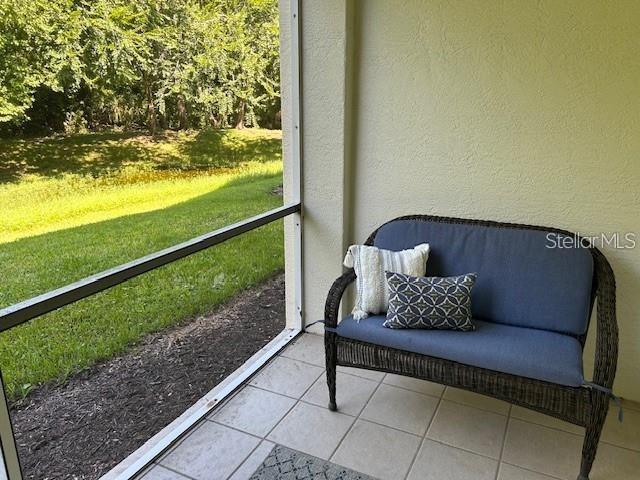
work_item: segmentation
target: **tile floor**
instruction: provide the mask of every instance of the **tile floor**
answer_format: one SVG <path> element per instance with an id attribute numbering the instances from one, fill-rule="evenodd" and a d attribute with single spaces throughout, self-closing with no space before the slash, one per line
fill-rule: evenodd
<path id="1" fill-rule="evenodd" d="M 384 480 L 551 480 L 574 480 L 578 474 L 583 429 L 507 403 L 472 393 L 400 376 L 340 367 L 337 379 L 337 397 L 340 413 L 327 410 L 327 391 L 324 374 L 323 339 L 318 335 L 304 334 L 260 372 L 233 397 L 216 410 L 142 476 L 142 480 L 244 480 L 251 475 L 276 443 L 316 456 Z M 624 424 L 618 423 L 613 412 L 607 422 L 591 480 L 640 480 L 640 409 L 635 405 L 626 408 Z"/>

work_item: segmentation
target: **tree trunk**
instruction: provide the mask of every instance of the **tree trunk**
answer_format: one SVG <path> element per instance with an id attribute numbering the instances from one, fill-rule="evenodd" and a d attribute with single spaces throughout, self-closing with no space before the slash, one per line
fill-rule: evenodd
<path id="1" fill-rule="evenodd" d="M 246 106 L 245 102 L 241 99 L 239 106 L 237 115 L 235 128 L 238 129 L 244 129 L 245 125 L 245 114 Z"/>
<path id="2" fill-rule="evenodd" d="M 187 115 L 187 111 L 184 97 L 181 95 L 179 95 L 177 101 L 179 128 L 181 130 L 185 130 L 189 128 L 188 120 Z"/>
<path id="3" fill-rule="evenodd" d="M 216 128 L 216 129 L 221 127 L 222 125 L 222 121 L 221 117 L 212 113 L 209 118 L 210 123 L 212 127 Z"/>
<path id="4" fill-rule="evenodd" d="M 157 126 L 157 122 L 155 105 L 150 84 L 147 79 L 145 81 L 145 89 L 147 100 L 147 117 L 148 127 L 152 135 L 155 135 Z"/>

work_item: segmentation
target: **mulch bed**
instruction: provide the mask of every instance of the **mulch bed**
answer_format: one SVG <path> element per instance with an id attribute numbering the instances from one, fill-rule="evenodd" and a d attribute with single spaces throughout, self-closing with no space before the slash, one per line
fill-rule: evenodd
<path id="1" fill-rule="evenodd" d="M 90 368 L 71 377 L 63 385 L 47 384 L 35 390 L 26 399 L 12 406 L 12 417 L 25 479 L 98 479 L 183 412 L 283 330 L 285 325 L 284 276 L 280 275 L 255 288 L 245 291 L 213 313 L 183 325 L 148 336 L 128 353 Z"/>

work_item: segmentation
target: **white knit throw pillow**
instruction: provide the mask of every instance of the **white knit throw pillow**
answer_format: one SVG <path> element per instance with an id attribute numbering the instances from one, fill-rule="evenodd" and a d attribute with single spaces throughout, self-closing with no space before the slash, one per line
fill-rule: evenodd
<path id="1" fill-rule="evenodd" d="M 397 251 L 386 250 L 371 246 L 359 245 L 353 245 L 349 247 L 344 260 L 344 265 L 349 268 L 354 268 L 356 275 L 356 302 L 352 312 L 354 319 L 359 320 L 366 318 L 370 314 L 379 314 L 387 311 L 389 299 L 389 294 L 385 271 L 420 277 L 425 276 L 427 262 L 429 251 L 429 245 L 425 243 L 418 245 L 412 249 Z"/>

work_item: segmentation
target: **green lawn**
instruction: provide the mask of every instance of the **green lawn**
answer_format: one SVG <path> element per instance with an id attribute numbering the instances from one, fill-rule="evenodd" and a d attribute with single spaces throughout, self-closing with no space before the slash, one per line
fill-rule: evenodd
<path id="1" fill-rule="evenodd" d="M 282 198 L 271 192 L 283 181 L 279 132 L 254 130 L 225 130 L 171 134 L 155 139 L 140 134 L 106 133 L 38 140 L 0 140 L 0 211 L 0 308 L 89 275 L 282 204 Z M 247 287 L 259 283 L 283 267 L 283 235 L 280 221 L 132 280 L 0 335 L 0 366 L 11 398 L 22 396 L 38 383 L 60 378 L 126 349 L 143 335 L 206 312 Z"/>

